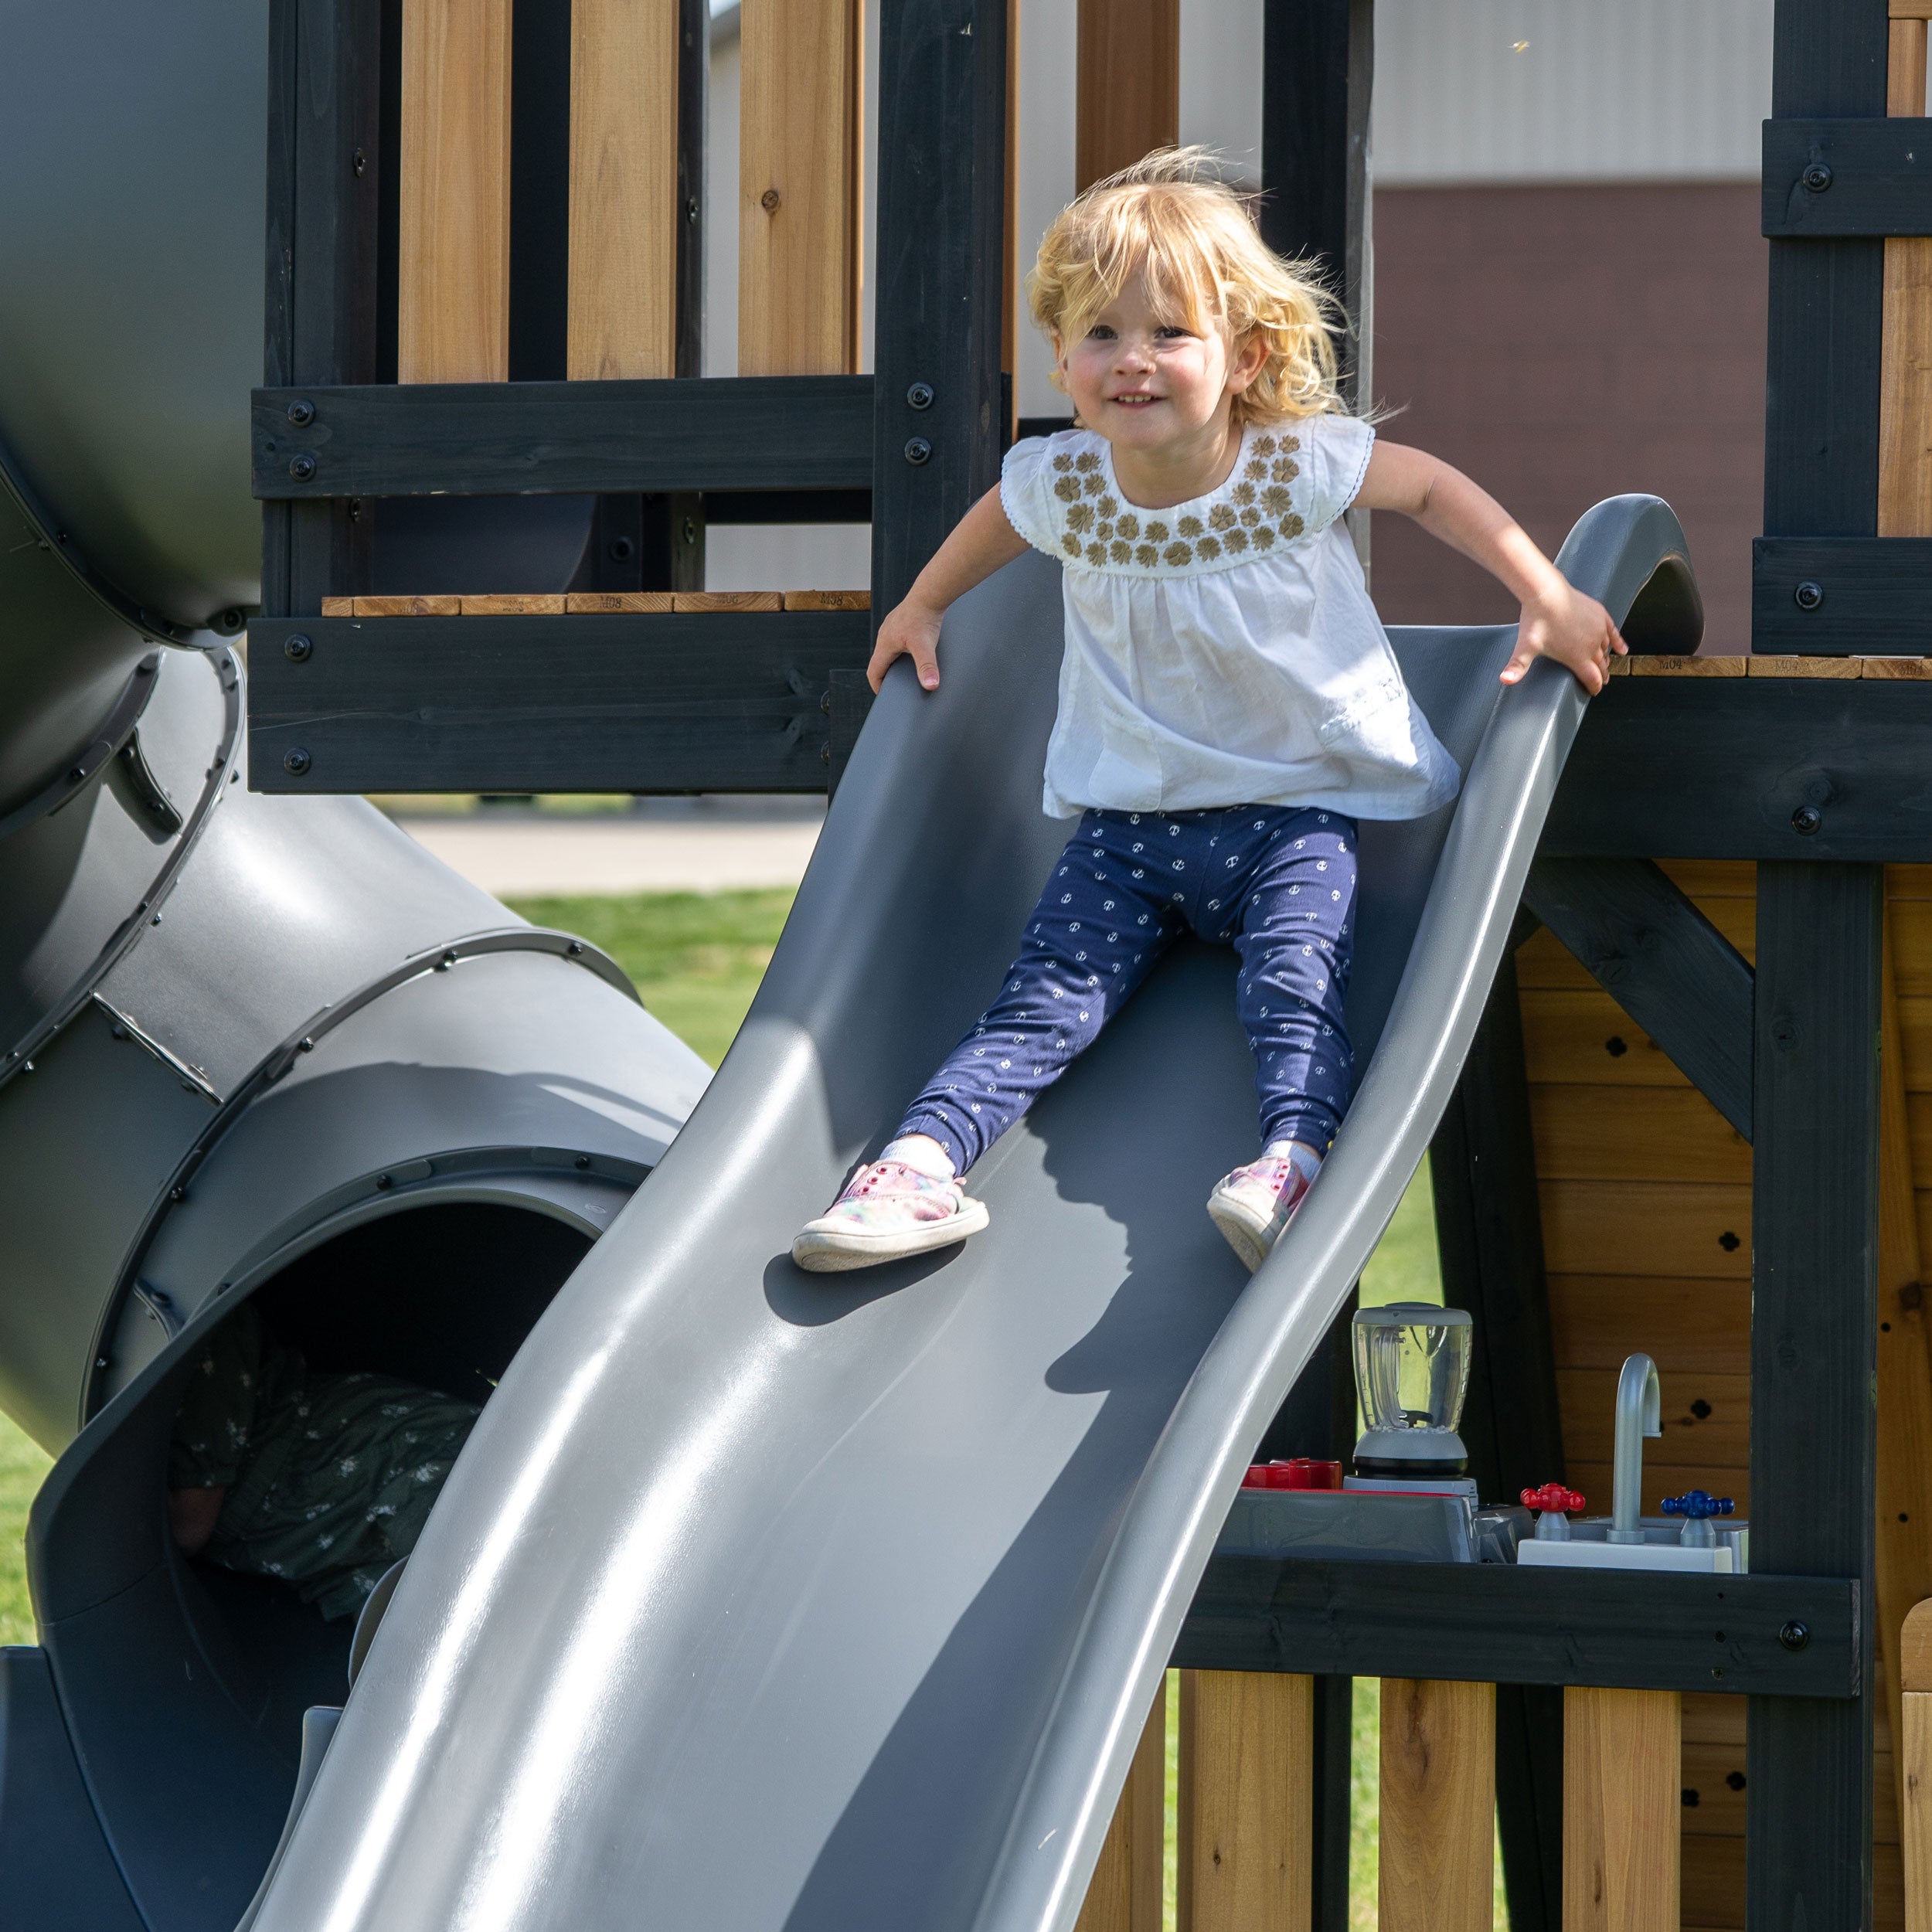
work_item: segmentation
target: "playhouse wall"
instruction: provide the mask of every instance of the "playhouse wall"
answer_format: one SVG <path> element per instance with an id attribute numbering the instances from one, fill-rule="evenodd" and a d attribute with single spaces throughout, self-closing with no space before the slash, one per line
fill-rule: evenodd
<path id="1" fill-rule="evenodd" d="M 1663 1393 L 1664 1440 L 1647 1446 L 1644 1508 L 1655 1512 L 1662 1496 L 1696 1487 L 1736 1497 L 1740 1515 L 1750 1512 L 1750 1147 L 1547 930 L 1539 930 L 1518 951 L 1517 962 L 1567 1480 L 1601 1508 L 1610 1501 L 1612 1404 L 1617 1369 L 1626 1354 L 1641 1349 L 1657 1360 Z M 1684 1701 L 1682 1923 L 1687 1929 L 1743 1926 L 1746 1701 L 1713 1695 Z M 1896 981 L 1921 1245 L 1932 1233 L 1932 866 L 1887 868 L 1887 922 Z M 1888 1698 L 1882 1680 L 1875 1687 L 1875 1926 L 1903 1926 L 1903 1896 Z M 1754 955 L 1755 867 L 1746 862 L 1668 862 L 1664 867 L 1747 959 Z"/>

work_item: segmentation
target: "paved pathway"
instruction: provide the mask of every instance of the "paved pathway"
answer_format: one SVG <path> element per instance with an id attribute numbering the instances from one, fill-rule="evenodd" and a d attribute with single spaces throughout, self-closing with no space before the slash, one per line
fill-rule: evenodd
<path id="1" fill-rule="evenodd" d="M 483 889 L 499 897 L 739 889 L 795 886 L 801 878 L 822 821 L 819 810 L 770 806 L 767 812 L 679 800 L 631 814 L 583 817 L 493 808 L 461 817 L 397 816 L 397 823 L 431 852 Z"/>

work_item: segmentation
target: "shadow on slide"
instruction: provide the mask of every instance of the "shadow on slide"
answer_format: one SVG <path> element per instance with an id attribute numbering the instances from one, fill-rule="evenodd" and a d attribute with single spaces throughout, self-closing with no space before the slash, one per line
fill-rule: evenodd
<path id="1" fill-rule="evenodd" d="M 868 723 L 774 961 L 736 1045 L 660 1168 L 548 1308 L 489 1405 L 399 1589 L 259 1919 L 260 1932 L 712 1927 L 736 1932 L 1024 1932 L 1072 1926 L 1142 1720 L 1243 1464 L 1383 1232 L 1447 1099 L 1503 949 L 1539 828 L 1587 699 L 1549 664 L 1503 692 L 1510 628 L 1404 631 L 1395 640 L 1412 688 L 1468 777 L 1459 803 L 1427 821 L 1365 827 L 1352 1022 L 1364 1077 L 1335 1150 L 1288 1236 L 1250 1281 L 1203 1212 L 1212 1182 L 1257 1147 L 1252 1065 L 1235 1015 L 1231 954 L 1179 947 L 1117 1022 L 975 1174 L 992 1226 L 968 1247 L 855 1277 L 807 1277 L 787 1250 L 990 996 L 1066 832 L 1037 804 L 1060 656 L 1056 567 L 1029 556 L 960 604 L 947 621 L 944 689 L 930 698 L 896 672 Z M 1590 512 L 1562 553 L 1570 579 L 1604 599 L 1639 649 L 1692 649 L 1702 622 L 1677 519 L 1655 498 L 1626 496 Z"/>

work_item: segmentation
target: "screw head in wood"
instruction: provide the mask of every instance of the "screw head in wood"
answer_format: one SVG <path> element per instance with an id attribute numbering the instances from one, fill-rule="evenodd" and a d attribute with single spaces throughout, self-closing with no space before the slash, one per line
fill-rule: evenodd
<path id="1" fill-rule="evenodd" d="M 1792 1652 L 1801 1651 L 1808 1645 L 1811 1638 L 1808 1625 L 1801 1620 L 1793 1619 L 1784 1622 L 1778 1631 L 1778 1640 L 1783 1647 Z"/>
<path id="2" fill-rule="evenodd" d="M 314 648 L 311 638 L 304 634 L 294 634 L 284 641 L 284 655 L 292 662 L 303 662 L 311 657 Z"/>
<path id="3" fill-rule="evenodd" d="M 916 381 L 908 387 L 906 400 L 909 406 L 915 410 L 923 410 L 930 407 L 934 400 L 934 391 L 930 384 L 923 381 Z"/>
<path id="4" fill-rule="evenodd" d="M 1794 810 L 1791 818 L 1792 828 L 1801 836 L 1815 835 L 1821 828 L 1822 814 L 1816 806 L 1804 804 Z"/>
<path id="5" fill-rule="evenodd" d="M 313 422 L 315 414 L 315 406 L 310 400 L 298 398 L 290 402 L 286 412 L 287 419 L 292 425 L 299 427 L 306 427 Z"/>
<path id="6" fill-rule="evenodd" d="M 317 468 L 315 457 L 305 453 L 295 455 L 288 464 L 288 473 L 294 481 L 305 481 L 313 478 Z"/>
<path id="7" fill-rule="evenodd" d="M 932 445 L 925 437 L 914 437 L 907 440 L 904 447 L 904 457 L 908 464 L 916 467 L 925 464 L 931 458 Z"/>
<path id="8" fill-rule="evenodd" d="M 1833 182 L 1833 172 L 1829 165 L 1821 162 L 1814 162 L 1805 168 L 1801 176 L 1801 185 L 1811 193 L 1821 194 L 1828 190 Z"/>
<path id="9" fill-rule="evenodd" d="M 1822 586 L 1815 580 L 1807 580 L 1800 582 L 1794 588 L 1794 600 L 1798 608 L 1808 612 L 1820 609 L 1825 600 L 1825 592 Z"/>
<path id="10" fill-rule="evenodd" d="M 309 771 L 312 762 L 310 753 L 303 747 L 292 747 L 284 753 L 282 762 L 284 770 L 292 776 L 301 776 Z"/>

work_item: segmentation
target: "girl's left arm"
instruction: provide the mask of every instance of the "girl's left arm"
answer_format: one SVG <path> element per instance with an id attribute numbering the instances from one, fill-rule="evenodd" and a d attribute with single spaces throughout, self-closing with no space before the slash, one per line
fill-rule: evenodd
<path id="1" fill-rule="evenodd" d="M 1500 504 L 1461 471 L 1418 449 L 1376 440 L 1355 505 L 1368 509 L 1396 511 L 1412 517 L 1432 535 L 1490 571 L 1519 600 L 1522 607 L 1517 648 L 1501 675 L 1506 685 L 1519 681 L 1536 656 L 1548 656 L 1564 665 L 1592 694 L 1603 689 L 1611 657 L 1628 649 L 1604 606 L 1573 587 Z"/>

